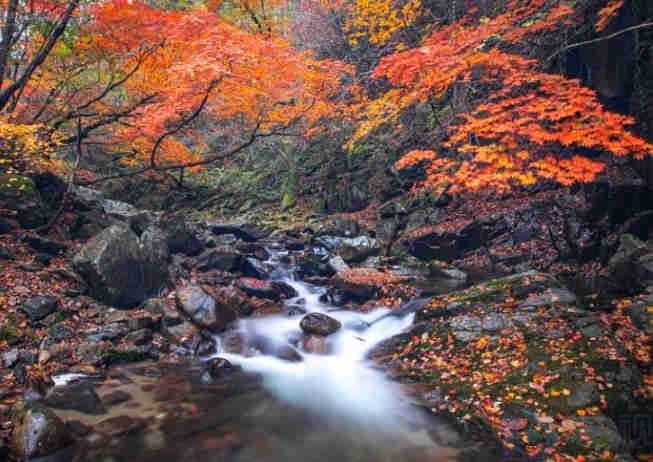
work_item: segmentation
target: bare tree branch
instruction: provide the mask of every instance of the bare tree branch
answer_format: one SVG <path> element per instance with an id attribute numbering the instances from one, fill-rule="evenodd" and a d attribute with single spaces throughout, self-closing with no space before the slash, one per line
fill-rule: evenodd
<path id="1" fill-rule="evenodd" d="M 653 22 L 646 22 L 641 24 L 629 27 L 618 31 L 606 36 L 593 39 L 568 45 L 560 49 L 554 53 L 545 60 L 545 64 L 547 64 L 553 59 L 566 51 L 588 45 L 612 39 L 633 31 L 650 27 L 653 27 Z"/>
<path id="2" fill-rule="evenodd" d="M 23 89 L 30 79 L 35 70 L 43 63 L 66 28 L 71 18 L 74 11 L 81 0 L 71 0 L 66 9 L 60 17 L 56 25 L 49 35 L 47 40 L 27 66 L 19 78 L 18 78 L 4 90 L 0 92 L 0 110 L 4 109 L 7 104 L 15 94 Z"/>

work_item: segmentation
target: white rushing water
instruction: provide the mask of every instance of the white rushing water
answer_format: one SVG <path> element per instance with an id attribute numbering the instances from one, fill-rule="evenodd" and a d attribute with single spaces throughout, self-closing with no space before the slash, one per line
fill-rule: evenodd
<path id="1" fill-rule="evenodd" d="M 347 420 L 376 431 L 382 429 L 396 432 L 408 422 L 416 423 L 416 413 L 396 383 L 391 382 L 383 373 L 372 368 L 366 358 L 367 353 L 380 342 L 402 332 L 413 323 L 413 313 L 401 317 L 391 316 L 387 308 L 381 308 L 365 313 L 337 309 L 319 302 L 324 289 L 296 280 L 287 268 L 280 264 L 275 253 L 270 262 L 276 267 L 272 277 L 290 284 L 298 293 L 297 297 L 287 301 L 286 306 L 300 305 L 307 313 L 316 312 L 325 313 L 341 322 L 342 328 L 337 332 L 327 337 L 329 354 L 315 354 L 302 351 L 299 340 L 302 332 L 299 326 L 304 314 L 291 315 L 283 314 L 241 320 L 237 328 L 245 339 L 264 339 L 265 343 L 295 349 L 302 356 L 302 361 L 292 362 L 269 355 L 259 354 L 244 356 L 234 354 L 218 353 L 219 357 L 224 357 L 248 371 L 261 374 L 265 385 L 277 398 L 327 417 Z"/>

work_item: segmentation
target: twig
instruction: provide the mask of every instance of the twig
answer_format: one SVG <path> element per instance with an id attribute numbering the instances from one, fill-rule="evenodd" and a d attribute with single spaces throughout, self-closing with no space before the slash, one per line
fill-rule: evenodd
<path id="1" fill-rule="evenodd" d="M 566 51 L 580 47 L 596 43 L 603 41 L 612 39 L 625 34 L 629 32 L 649 27 L 653 27 L 653 21 L 644 23 L 626 28 L 606 36 L 593 39 L 568 45 L 560 49 L 546 59 L 545 64 L 547 64 L 554 58 Z"/>

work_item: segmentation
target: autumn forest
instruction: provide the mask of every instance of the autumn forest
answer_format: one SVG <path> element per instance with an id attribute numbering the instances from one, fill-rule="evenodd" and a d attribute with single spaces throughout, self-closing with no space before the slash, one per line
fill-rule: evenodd
<path id="1" fill-rule="evenodd" d="M 327 462 L 653 461 L 653 3 L 648 0 L 0 0 L 0 460 L 55 462 Z"/>

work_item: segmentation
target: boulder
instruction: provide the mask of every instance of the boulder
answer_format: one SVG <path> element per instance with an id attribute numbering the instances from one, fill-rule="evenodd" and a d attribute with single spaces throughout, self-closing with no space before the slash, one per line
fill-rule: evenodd
<path id="1" fill-rule="evenodd" d="M 227 360 L 223 358 L 213 358 L 204 363 L 202 371 L 202 381 L 205 383 L 211 383 L 212 381 L 233 373 L 237 371 L 239 368 L 233 365 Z"/>
<path id="2" fill-rule="evenodd" d="M 51 410 L 36 401 L 27 401 L 16 404 L 12 410 L 12 419 L 14 426 L 11 445 L 14 456 L 20 460 L 25 460 L 48 456 L 72 443 L 72 436 L 63 421 Z"/>
<path id="3" fill-rule="evenodd" d="M 236 282 L 236 286 L 247 294 L 253 296 L 268 299 L 275 301 L 279 301 L 283 299 L 291 298 L 296 295 L 296 291 L 289 285 L 281 282 L 274 282 L 257 279 L 255 278 L 246 277 L 244 278 L 239 278 Z"/>
<path id="4" fill-rule="evenodd" d="M 301 344 L 302 350 L 308 353 L 315 354 L 319 354 L 324 355 L 330 353 L 330 348 L 326 337 L 319 335 L 304 335 L 301 340 Z"/>
<path id="5" fill-rule="evenodd" d="M 88 285 L 92 296 L 107 304 L 122 307 L 137 305 L 148 297 L 158 292 L 167 282 L 167 262 L 166 253 L 161 238 L 154 232 L 145 236 L 142 243 L 133 231 L 126 226 L 111 226 L 85 244 L 73 259 L 73 267 L 84 279 Z"/>
<path id="6" fill-rule="evenodd" d="M 619 240 L 619 246 L 617 251 L 608 262 L 608 267 L 612 276 L 619 283 L 630 290 L 634 291 L 644 286 L 653 281 L 653 249 L 644 242 L 630 234 L 622 234 Z"/>
<path id="7" fill-rule="evenodd" d="M 380 251 L 380 246 L 377 240 L 366 236 L 359 236 L 355 238 L 351 238 L 332 236 L 322 236 L 317 239 L 318 244 L 323 246 L 332 252 L 342 257 L 345 262 L 350 263 L 360 263 L 370 256 L 377 255 Z"/>
<path id="8" fill-rule="evenodd" d="M 209 229 L 216 235 L 232 234 L 241 239 L 247 242 L 255 242 L 268 236 L 269 232 L 252 224 L 246 223 L 209 223 Z"/>
<path id="9" fill-rule="evenodd" d="M 163 282 L 168 280 L 169 276 L 168 267 L 168 262 L 170 258 L 169 250 L 167 244 L 167 237 L 160 227 L 152 225 L 144 230 L 140 237 L 141 251 L 142 249 L 144 260 L 144 287 L 160 288 Z"/>
<path id="10" fill-rule="evenodd" d="M 28 316 L 33 321 L 40 321 L 57 310 L 59 303 L 57 298 L 50 296 L 37 296 L 28 300 L 21 308 Z"/>
<path id="11" fill-rule="evenodd" d="M 235 245 L 236 249 L 243 254 L 264 261 L 270 258 L 270 254 L 266 248 L 262 245 L 258 243 L 252 242 L 237 242 Z"/>
<path id="12" fill-rule="evenodd" d="M 200 287 L 196 286 L 189 286 L 177 289 L 176 296 L 179 309 L 188 315 L 194 324 L 202 328 L 206 328 L 215 331 L 224 330 L 228 324 L 236 319 L 236 312 L 230 307 L 222 305 L 218 306 L 214 298 Z"/>
<path id="13" fill-rule="evenodd" d="M 246 257 L 243 261 L 240 268 L 243 275 L 260 279 L 269 279 L 269 274 L 264 264 L 259 260 L 255 258 L 250 257 Z"/>
<path id="14" fill-rule="evenodd" d="M 106 411 L 99 397 L 95 391 L 92 383 L 84 380 L 79 382 L 73 382 L 66 385 L 54 387 L 48 393 L 44 400 L 45 404 L 53 408 L 67 410 L 74 410 L 82 413 L 94 415 L 104 414 Z"/>
<path id="15" fill-rule="evenodd" d="M 303 317 L 300 323 L 301 329 L 307 334 L 323 336 L 327 336 L 336 332 L 341 328 L 341 323 L 337 320 L 323 313 L 310 313 Z"/>
<path id="16" fill-rule="evenodd" d="M 204 245 L 197 236 L 195 232 L 181 214 L 172 214 L 162 217 L 159 224 L 166 234 L 169 251 L 172 253 L 181 253 L 190 256 L 194 256 L 200 254 L 204 248 Z"/>
<path id="17" fill-rule="evenodd" d="M 232 246 L 220 246 L 208 250 L 201 254 L 198 258 L 197 270 L 206 272 L 215 269 L 228 272 L 235 271 L 239 269 L 243 260 L 243 256 Z"/>
<path id="18" fill-rule="evenodd" d="M 247 316 L 251 315 L 255 308 L 255 306 L 245 292 L 233 286 L 218 286 L 211 288 L 210 293 L 216 301 L 216 306 L 221 310 L 232 310 L 241 316 Z"/>

